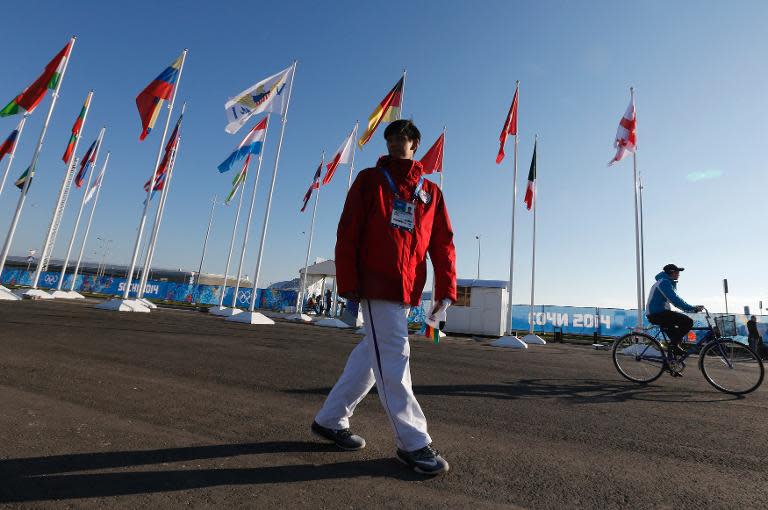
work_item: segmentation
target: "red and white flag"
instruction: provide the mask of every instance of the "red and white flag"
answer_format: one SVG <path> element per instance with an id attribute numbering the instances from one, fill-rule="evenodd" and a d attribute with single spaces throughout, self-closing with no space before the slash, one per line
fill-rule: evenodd
<path id="1" fill-rule="evenodd" d="M 497 155 L 496 162 L 499 165 L 505 156 L 504 149 L 507 137 L 509 135 L 517 136 L 518 100 L 518 89 L 516 88 L 512 103 L 511 105 L 500 136 L 500 147 Z"/>
<path id="2" fill-rule="evenodd" d="M 356 126 L 341 145 L 336 153 L 327 166 L 327 171 L 325 176 L 322 181 L 323 185 L 329 184 L 334 175 L 336 168 L 341 164 L 351 164 L 352 158 Z"/>
<path id="3" fill-rule="evenodd" d="M 431 174 L 435 172 L 442 172 L 443 166 L 443 157 L 445 133 L 442 133 L 435 143 L 433 145 L 419 161 L 422 165 L 424 174 Z"/>
<path id="4" fill-rule="evenodd" d="M 608 164 L 610 166 L 624 158 L 630 152 L 634 153 L 636 149 L 636 114 L 634 101 L 632 98 L 625 113 L 620 121 L 615 140 L 614 146 L 617 150 L 616 154 Z"/>
<path id="5" fill-rule="evenodd" d="M 313 181 L 306 193 L 303 200 L 303 205 L 300 212 L 304 212 L 311 197 L 312 193 L 314 189 L 319 189 L 320 185 L 320 177 L 322 170 L 323 165 L 323 161 L 321 161 L 320 165 L 319 165 L 313 178 Z"/>

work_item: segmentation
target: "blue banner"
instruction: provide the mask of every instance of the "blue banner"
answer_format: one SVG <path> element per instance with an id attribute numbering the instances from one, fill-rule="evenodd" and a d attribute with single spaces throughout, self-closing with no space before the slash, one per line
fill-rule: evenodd
<path id="1" fill-rule="evenodd" d="M 172 302 L 217 305 L 220 300 L 222 286 L 201 285 L 197 286 L 190 284 L 148 280 L 144 297 Z M 123 294 L 125 287 L 125 278 L 116 278 L 109 276 L 98 278 L 93 275 L 78 275 L 74 289 L 83 292 L 117 296 Z M 257 289 L 257 299 L 256 308 L 268 309 L 280 311 L 290 306 L 295 306 L 297 295 L 296 291 L 268 289 Z M 32 282 L 33 273 L 22 269 L 6 269 L 0 277 L 0 284 L 30 286 Z M 48 289 L 57 287 L 60 276 L 60 272 L 43 272 L 40 277 L 39 287 Z M 242 288 L 238 290 L 236 307 L 246 308 L 249 306 L 253 288 Z M 234 287 L 227 287 L 224 296 L 224 304 L 231 307 Z M 71 275 L 66 275 L 62 287 L 67 291 L 71 285 Z M 139 283 L 134 281 L 131 286 L 131 294 L 135 295 Z"/>

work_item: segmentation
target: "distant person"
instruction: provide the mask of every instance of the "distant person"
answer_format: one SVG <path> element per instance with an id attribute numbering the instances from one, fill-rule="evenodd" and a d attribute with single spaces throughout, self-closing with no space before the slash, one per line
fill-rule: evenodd
<path id="1" fill-rule="evenodd" d="M 652 287 L 649 294 L 647 305 L 647 317 L 650 322 L 659 326 L 666 332 L 670 342 L 670 352 L 681 355 L 687 352 L 680 345 L 681 341 L 693 327 L 693 320 L 686 315 L 672 310 L 670 304 L 688 313 L 701 312 L 705 308 L 700 305 L 691 305 L 684 301 L 677 293 L 677 284 L 680 274 L 684 269 L 673 264 L 667 264 L 660 273 L 655 276 L 656 282 Z"/>
<path id="2" fill-rule="evenodd" d="M 752 315 L 747 322 L 748 338 L 749 344 L 752 349 L 758 356 L 763 357 L 763 352 L 762 340 L 759 334 L 757 327 L 757 323 L 756 316 Z"/>
<path id="3" fill-rule="evenodd" d="M 313 296 L 310 296 L 307 301 L 306 308 L 307 306 L 307 311 L 315 311 L 315 301 Z"/>
<path id="4" fill-rule="evenodd" d="M 328 289 L 325 294 L 325 307 L 326 315 L 330 317 L 331 316 L 332 306 L 332 290 Z"/>
<path id="5" fill-rule="evenodd" d="M 425 416 L 413 393 L 410 370 L 407 318 L 411 306 L 417 306 L 426 280 L 426 256 L 428 252 L 434 266 L 437 302 L 445 306 L 456 301 L 455 252 L 451 225 L 441 191 L 435 184 L 424 179 L 422 164 L 412 159 L 422 136 L 410 120 L 397 120 L 388 125 L 384 133 L 389 155 L 380 158 L 375 167 L 361 171 L 348 193 L 338 227 L 335 253 L 339 294 L 351 302 L 359 301 L 363 310 L 366 335 L 350 354 L 343 372 L 331 391 L 311 427 L 312 432 L 346 450 L 358 450 L 365 447 L 366 441 L 349 430 L 349 420 L 358 404 L 375 385 L 395 436 L 397 458 L 420 474 L 435 475 L 449 471 L 449 465 L 433 447 Z"/>

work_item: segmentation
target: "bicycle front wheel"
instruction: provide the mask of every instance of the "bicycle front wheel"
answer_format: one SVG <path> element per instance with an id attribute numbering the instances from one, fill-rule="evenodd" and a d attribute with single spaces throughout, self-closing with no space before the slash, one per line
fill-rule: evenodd
<path id="1" fill-rule="evenodd" d="M 639 383 L 649 383 L 657 379 L 662 375 L 665 365 L 663 350 L 659 342 L 647 334 L 634 332 L 623 336 L 616 340 L 613 346 L 613 362 L 620 374 L 631 381 Z"/>
<path id="2" fill-rule="evenodd" d="M 711 343 L 705 347 L 700 356 L 700 368 L 706 380 L 717 389 L 725 393 L 741 395 L 755 390 L 762 383 L 764 376 L 764 369 L 762 361 L 747 345 L 731 340 L 720 340 Z"/>

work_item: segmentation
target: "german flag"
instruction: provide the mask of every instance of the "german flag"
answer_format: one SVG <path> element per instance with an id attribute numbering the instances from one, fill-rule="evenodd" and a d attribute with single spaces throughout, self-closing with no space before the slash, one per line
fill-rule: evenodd
<path id="1" fill-rule="evenodd" d="M 400 112 L 404 82 L 404 76 L 397 83 L 379 104 L 369 118 L 367 130 L 359 140 L 358 144 L 361 148 L 369 141 L 379 125 L 383 122 L 387 123 L 400 119 Z"/>

